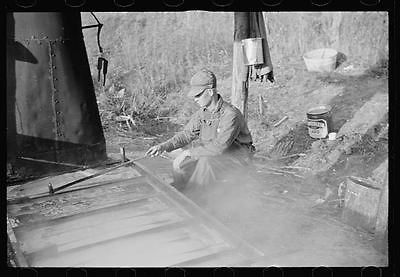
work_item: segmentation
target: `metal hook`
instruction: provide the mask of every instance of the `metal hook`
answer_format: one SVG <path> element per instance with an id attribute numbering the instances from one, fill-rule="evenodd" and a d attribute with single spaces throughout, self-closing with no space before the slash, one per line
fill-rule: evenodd
<path id="1" fill-rule="evenodd" d="M 85 26 L 80 27 L 83 29 L 84 29 L 96 27 L 98 28 L 97 33 L 97 42 L 99 50 L 99 51 L 102 55 L 103 52 L 103 49 L 100 44 L 100 36 L 101 30 L 103 26 L 102 22 L 101 24 L 100 22 L 93 12 L 90 12 L 97 22 L 98 24 L 91 25 Z"/>

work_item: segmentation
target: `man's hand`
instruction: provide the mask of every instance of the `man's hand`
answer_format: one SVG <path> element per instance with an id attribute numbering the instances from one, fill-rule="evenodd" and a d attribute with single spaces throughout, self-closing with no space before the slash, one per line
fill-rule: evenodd
<path id="1" fill-rule="evenodd" d="M 144 154 L 147 156 L 154 157 L 154 156 L 158 156 L 164 152 L 165 150 L 163 145 L 162 144 L 158 144 L 158 145 L 153 146 L 147 150 L 148 151 Z"/>
<path id="2" fill-rule="evenodd" d="M 185 150 L 177 156 L 174 160 L 173 162 L 173 166 L 174 170 L 179 171 L 177 172 L 181 171 L 180 167 L 182 163 L 186 158 L 191 156 L 191 154 L 189 150 Z"/>

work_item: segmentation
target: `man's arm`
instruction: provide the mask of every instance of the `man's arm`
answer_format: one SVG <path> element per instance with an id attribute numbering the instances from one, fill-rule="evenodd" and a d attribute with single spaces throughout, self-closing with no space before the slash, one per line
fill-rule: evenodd
<path id="1" fill-rule="evenodd" d="M 169 152 L 182 147 L 188 144 L 199 136 L 200 130 L 200 116 L 199 112 L 196 112 L 191 118 L 182 131 L 177 133 L 171 138 L 162 144 L 164 150 L 168 152 Z"/>
<path id="2" fill-rule="evenodd" d="M 219 131 L 216 138 L 209 143 L 203 146 L 196 147 L 190 150 L 191 156 L 195 157 L 220 155 L 233 144 L 240 131 L 241 126 L 244 120 L 239 113 L 239 111 L 231 111 L 225 114 L 224 114 L 219 123 Z"/>

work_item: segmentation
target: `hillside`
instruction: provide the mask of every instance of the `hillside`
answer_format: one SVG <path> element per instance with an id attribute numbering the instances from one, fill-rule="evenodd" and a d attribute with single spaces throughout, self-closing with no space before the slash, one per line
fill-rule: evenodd
<path id="1" fill-rule="evenodd" d="M 298 13 L 269 12 L 264 13 L 276 82 L 272 84 L 251 82 L 249 89 L 249 123 L 259 154 L 264 156 L 289 155 L 324 148 L 308 136 L 306 124 L 306 113 L 309 108 L 322 104 L 330 104 L 332 108 L 333 129 L 337 131 L 353 118 L 354 114 L 378 93 L 387 94 L 388 25 L 386 13 L 351 12 L 336 13 L 332 12 Z M 134 151 L 142 151 L 150 145 L 169 137 L 185 123 L 196 108 L 192 102 L 184 96 L 191 76 L 198 68 L 205 66 L 217 73 L 219 92 L 229 101 L 231 87 L 233 20 L 233 13 L 211 13 L 194 11 L 178 13 L 95 13 L 104 26 L 101 35 L 101 44 L 110 63 L 106 86 L 102 87 L 97 81 L 96 64 L 98 53 L 95 29 L 86 29 L 84 34 L 103 123 L 107 135 L 117 132 L 121 135 L 115 144 L 134 142 Z M 305 52 L 318 47 L 331 47 L 339 50 L 338 67 L 332 74 L 319 74 L 306 71 L 302 56 Z M 368 126 L 366 130 L 360 130 L 361 136 L 368 135 L 376 138 L 377 132 L 387 125 L 387 98 L 381 98 L 383 110 L 379 115 L 371 113 L 374 119 L 363 117 Z M 131 129 L 122 123 L 117 129 L 116 118 L 121 115 L 132 116 Z M 96 22 L 90 13 L 82 13 L 82 24 L 87 25 Z M 324 170 L 316 168 L 316 172 L 325 171 L 341 159 L 335 157 Z M 372 169 L 381 163 L 381 159 L 369 159 Z M 370 146 L 369 156 L 375 154 L 374 149 L 385 149 L 385 146 Z M 284 116 L 290 118 L 278 127 L 272 126 Z M 259 115 L 260 95 L 263 100 L 263 115 Z M 303 164 L 319 164 L 319 161 L 303 160 Z M 294 162 L 295 158 L 285 161 L 289 163 Z M 281 149 L 285 141 L 286 147 Z"/>
<path id="2" fill-rule="evenodd" d="M 145 83 L 153 89 L 166 88 L 170 91 L 180 88 L 197 68 L 204 66 L 211 68 L 222 80 L 231 75 L 232 57 L 233 13 L 192 11 L 177 13 L 164 12 L 134 13 L 95 13 L 104 26 L 101 36 L 102 45 L 110 61 L 111 79 L 114 84 L 120 82 L 132 90 L 129 83 L 134 83 L 136 88 L 141 83 Z M 300 57 L 307 51 L 321 47 L 332 47 L 342 53 L 341 57 L 365 68 L 382 64 L 388 59 L 388 14 L 383 12 L 317 12 L 303 13 L 281 12 L 264 13 L 271 55 L 274 65 L 288 58 Z M 91 65 L 95 65 L 97 52 L 96 29 L 85 29 L 84 34 Z M 83 25 L 93 24 L 96 20 L 88 13 L 82 13 Z"/>

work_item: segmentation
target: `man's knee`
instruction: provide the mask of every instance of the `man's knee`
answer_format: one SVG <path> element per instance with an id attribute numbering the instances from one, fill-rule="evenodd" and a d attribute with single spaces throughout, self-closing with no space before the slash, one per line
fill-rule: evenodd
<path id="1" fill-rule="evenodd" d="M 179 169 L 175 169 L 175 167 L 172 171 L 173 175 L 174 183 L 179 185 L 180 186 L 184 186 L 187 181 L 189 180 L 195 169 L 197 162 L 197 161 L 192 159 L 188 159 L 182 163 Z"/>

